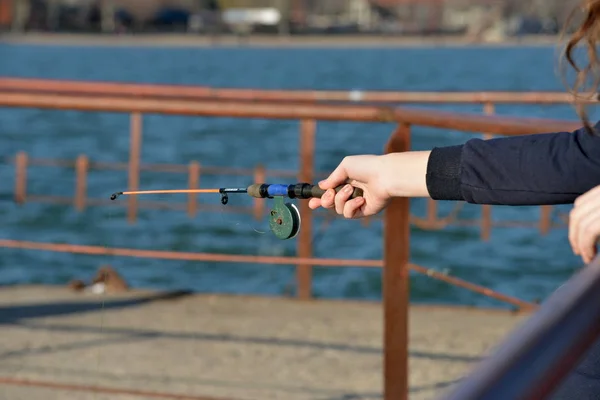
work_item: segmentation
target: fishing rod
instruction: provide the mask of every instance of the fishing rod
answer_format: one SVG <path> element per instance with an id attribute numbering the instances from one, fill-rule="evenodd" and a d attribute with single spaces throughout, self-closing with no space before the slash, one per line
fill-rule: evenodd
<path id="1" fill-rule="evenodd" d="M 321 198 L 326 191 L 315 185 L 307 183 L 286 184 L 275 184 L 257 183 L 244 188 L 193 189 L 162 190 L 130 191 L 116 192 L 111 195 L 111 200 L 117 200 L 120 196 L 135 195 L 162 194 L 221 194 L 221 204 L 226 205 L 230 194 L 246 194 L 254 198 L 269 199 L 274 199 L 274 205 L 269 214 L 269 223 L 271 231 L 280 239 L 285 240 L 294 238 L 298 234 L 301 224 L 300 212 L 293 203 L 285 203 L 283 198 L 297 199 Z M 363 190 L 355 187 L 350 198 L 363 197 Z M 338 194 L 345 185 L 340 185 L 334 189 Z"/>

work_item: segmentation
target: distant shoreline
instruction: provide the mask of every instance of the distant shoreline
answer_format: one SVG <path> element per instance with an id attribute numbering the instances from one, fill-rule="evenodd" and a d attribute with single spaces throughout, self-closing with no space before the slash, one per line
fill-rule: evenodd
<path id="1" fill-rule="evenodd" d="M 223 35 L 213 40 L 209 37 L 203 35 L 185 34 L 154 34 L 150 33 L 114 35 L 58 33 L 44 33 L 10 34 L 0 35 L 0 44 L 65 46 L 154 47 L 195 47 L 199 48 L 222 47 L 327 47 L 343 48 L 372 47 L 462 47 L 543 46 L 556 46 L 559 42 L 559 38 L 555 36 L 542 36 L 538 35 L 519 38 L 511 38 L 507 40 L 475 42 L 463 36 L 400 37 L 396 36 L 336 35 L 316 35 L 280 37 L 273 35 L 255 35 L 245 38 L 240 38 L 230 35 Z"/>

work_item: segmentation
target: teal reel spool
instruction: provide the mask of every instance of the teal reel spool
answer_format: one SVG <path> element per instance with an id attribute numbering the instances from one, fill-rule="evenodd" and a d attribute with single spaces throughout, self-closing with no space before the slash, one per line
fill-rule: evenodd
<path id="1" fill-rule="evenodd" d="M 301 225 L 301 217 L 298 209 L 293 203 L 285 203 L 283 197 L 274 197 L 274 206 L 270 212 L 269 221 L 270 229 L 277 238 L 284 240 L 293 239 L 299 233 Z"/>

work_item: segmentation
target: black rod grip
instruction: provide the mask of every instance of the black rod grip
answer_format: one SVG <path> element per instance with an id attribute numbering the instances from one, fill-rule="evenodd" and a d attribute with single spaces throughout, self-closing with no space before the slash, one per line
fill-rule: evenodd
<path id="1" fill-rule="evenodd" d="M 322 189 L 317 185 L 313 185 L 310 192 L 312 197 L 321 198 L 326 191 L 326 190 Z M 359 188 L 354 188 L 353 192 L 350 198 L 351 199 L 352 199 L 363 196 L 363 190 Z M 335 188 L 335 192 L 338 193 L 345 187 L 345 185 L 341 185 Z"/>

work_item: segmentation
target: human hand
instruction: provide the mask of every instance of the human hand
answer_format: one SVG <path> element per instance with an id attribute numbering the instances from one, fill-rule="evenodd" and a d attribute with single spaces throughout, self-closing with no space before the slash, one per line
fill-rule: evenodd
<path id="1" fill-rule="evenodd" d="M 385 162 L 385 156 L 367 155 L 345 157 L 335 170 L 331 173 L 329 177 L 319 183 L 319 187 L 328 191 L 320 198 L 311 198 L 308 205 L 312 210 L 321 207 L 329 209 L 334 208 L 337 213 L 349 219 L 360 218 L 375 215 L 385 208 L 390 200 L 388 178 L 391 172 Z M 363 189 L 363 196 L 348 200 L 352 193 L 352 187 Z M 334 188 L 347 182 L 346 187 L 336 194 Z"/>
<path id="2" fill-rule="evenodd" d="M 569 240 L 574 253 L 581 256 L 583 260 L 586 264 L 592 261 L 597 253 L 596 243 L 600 237 L 600 186 L 595 187 L 577 198 L 574 203 L 574 207 L 570 213 L 569 220 Z"/>

